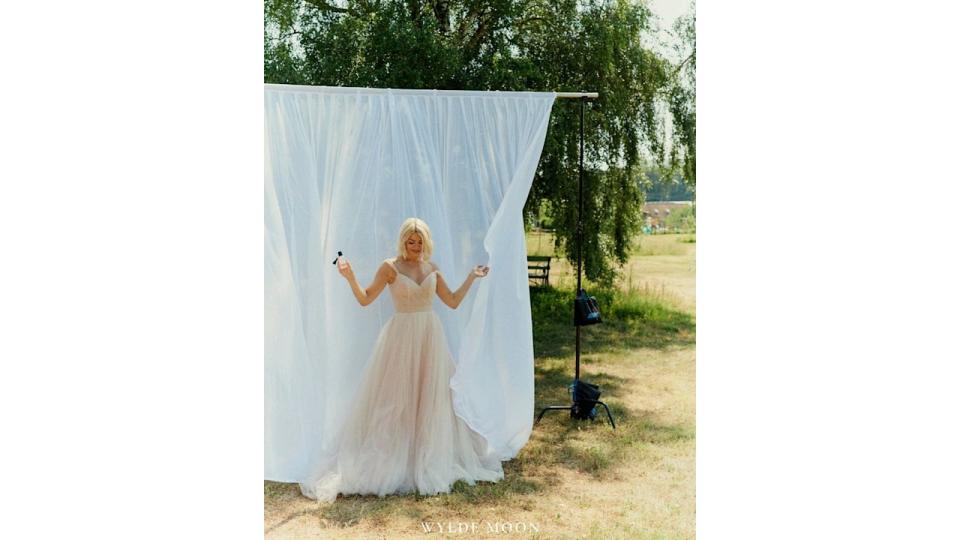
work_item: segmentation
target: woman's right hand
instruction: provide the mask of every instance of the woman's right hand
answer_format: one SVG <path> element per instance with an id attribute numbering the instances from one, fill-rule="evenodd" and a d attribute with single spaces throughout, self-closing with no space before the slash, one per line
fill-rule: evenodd
<path id="1" fill-rule="evenodd" d="M 350 264 L 349 261 L 341 256 L 337 258 L 338 264 L 338 269 L 341 275 L 345 277 L 349 281 L 353 281 L 355 278 L 354 273 Z"/>

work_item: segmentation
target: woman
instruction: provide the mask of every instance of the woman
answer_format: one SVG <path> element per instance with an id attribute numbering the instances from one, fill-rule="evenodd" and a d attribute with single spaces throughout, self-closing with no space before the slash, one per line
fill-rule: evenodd
<path id="1" fill-rule="evenodd" d="M 333 501 L 338 494 L 386 494 L 418 492 L 425 495 L 449 492 L 454 482 L 461 479 L 472 485 L 477 481 L 497 481 L 503 478 L 502 463 L 488 452 L 486 441 L 454 413 L 449 382 L 456 369 L 439 318 L 431 307 L 434 293 L 450 308 L 457 309 L 475 280 L 488 275 L 489 267 L 477 265 L 454 293 L 449 289 L 438 267 L 430 261 L 433 245 L 429 227 L 419 218 L 409 218 L 401 225 L 396 256 L 383 261 L 369 287 L 363 289 L 358 283 L 348 260 L 338 257 L 338 270 L 347 280 L 358 302 L 363 306 L 371 304 L 388 284 L 396 311 L 380 331 L 350 415 L 344 423 L 333 469 L 299 486 L 305 496 L 322 501 Z"/>

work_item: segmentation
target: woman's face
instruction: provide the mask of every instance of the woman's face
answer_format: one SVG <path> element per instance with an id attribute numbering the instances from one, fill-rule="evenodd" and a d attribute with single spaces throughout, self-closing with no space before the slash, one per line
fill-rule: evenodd
<path id="1" fill-rule="evenodd" d="M 418 258 L 422 254 L 423 242 L 421 235 L 418 233 L 413 233 L 406 239 L 405 246 L 409 258 Z"/>

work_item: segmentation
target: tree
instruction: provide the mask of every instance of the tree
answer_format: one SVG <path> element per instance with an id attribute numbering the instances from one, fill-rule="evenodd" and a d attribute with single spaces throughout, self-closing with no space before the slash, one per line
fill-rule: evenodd
<path id="1" fill-rule="evenodd" d="M 691 4 L 691 13 L 677 20 L 674 26 L 674 31 L 680 39 L 675 48 L 682 59 L 676 68 L 674 80 L 670 92 L 670 110 L 672 115 L 674 130 L 673 145 L 671 151 L 671 169 L 675 170 L 679 168 L 685 181 L 693 187 L 696 183 L 696 102 L 695 98 L 696 76 L 696 58 L 695 5 Z"/>
<path id="2" fill-rule="evenodd" d="M 621 0 L 351 0 L 338 2 L 319 0 L 265 0 L 265 78 L 267 82 L 342 86 L 440 89 L 598 91 L 601 98 L 589 104 L 585 120 L 585 154 L 583 236 L 584 269 L 588 279 L 610 284 L 616 275 L 616 266 L 627 262 L 631 241 L 642 221 L 644 157 L 666 169 L 682 158 L 692 162 L 685 146 L 667 156 L 662 105 L 668 102 L 670 111 L 683 111 L 680 103 L 691 95 L 676 90 L 680 69 L 642 44 L 645 36 L 654 32 L 652 14 L 644 4 Z M 535 215 L 542 201 L 549 201 L 556 232 L 556 248 L 574 262 L 577 256 L 576 232 L 579 118 L 579 102 L 557 101 L 541 159 L 524 211 L 527 216 Z"/>

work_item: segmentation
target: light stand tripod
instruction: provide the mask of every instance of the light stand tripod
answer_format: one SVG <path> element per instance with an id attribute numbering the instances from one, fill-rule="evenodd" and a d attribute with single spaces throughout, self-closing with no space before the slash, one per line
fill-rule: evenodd
<path id="1" fill-rule="evenodd" d="M 577 237 L 577 289 L 578 293 L 581 288 L 582 244 L 583 229 L 582 224 L 583 202 L 583 170 L 584 148 L 584 114 L 586 99 L 599 97 L 597 93 L 567 93 L 558 95 L 558 97 L 580 97 L 579 175 L 578 188 L 578 210 L 576 231 Z M 537 424 L 548 410 L 570 410 L 572 418 L 575 409 L 586 406 L 592 409 L 595 405 L 602 405 L 606 411 L 609 420 L 614 430 L 616 427 L 609 409 L 602 401 L 577 397 L 577 388 L 580 384 L 580 358 L 581 328 L 579 323 L 576 327 L 576 350 L 575 379 L 571 386 L 572 404 L 567 406 L 555 405 L 547 406 L 541 410 L 535 422 Z"/>

